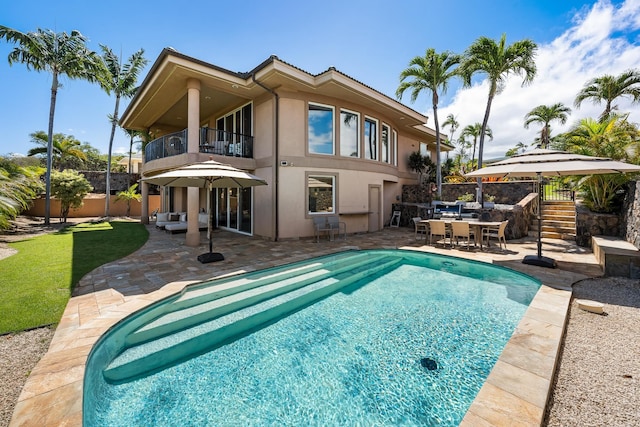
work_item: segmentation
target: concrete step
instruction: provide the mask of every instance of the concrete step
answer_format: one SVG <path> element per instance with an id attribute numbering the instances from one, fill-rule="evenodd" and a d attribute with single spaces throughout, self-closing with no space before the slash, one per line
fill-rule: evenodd
<path id="1" fill-rule="evenodd" d="M 576 237 L 575 232 L 571 233 L 555 232 L 543 231 L 540 233 L 542 238 L 556 239 L 563 240 L 575 240 Z M 529 230 L 528 236 L 530 237 L 537 238 L 538 234 L 537 230 Z"/>
<path id="2" fill-rule="evenodd" d="M 373 264 L 384 259 L 383 255 L 372 257 L 356 255 L 346 260 L 339 260 L 316 265 L 311 269 L 295 269 L 290 273 L 269 275 L 254 281 L 243 279 L 230 282 L 230 287 L 236 291 L 223 296 L 219 289 L 208 294 L 200 290 L 190 293 L 198 296 L 184 295 L 169 307 L 166 312 L 136 330 L 127 336 L 125 342 L 127 346 L 137 345 L 213 319 L 229 313 L 277 296 L 296 289 L 354 269 Z M 241 281 L 255 283 L 252 287 L 233 285 Z"/>
<path id="3" fill-rule="evenodd" d="M 203 353 L 253 328 L 259 327 L 328 295 L 367 276 L 391 269 L 403 261 L 399 258 L 373 257 L 355 267 L 352 262 L 348 268 L 342 268 L 330 275 L 320 275 L 316 281 L 264 300 L 192 326 L 179 328 L 170 333 L 165 329 L 162 337 L 126 348 L 114 358 L 103 372 L 104 377 L 108 382 L 118 383 L 137 377 L 143 376 Z M 163 312 L 167 309 L 161 305 L 158 309 Z"/>

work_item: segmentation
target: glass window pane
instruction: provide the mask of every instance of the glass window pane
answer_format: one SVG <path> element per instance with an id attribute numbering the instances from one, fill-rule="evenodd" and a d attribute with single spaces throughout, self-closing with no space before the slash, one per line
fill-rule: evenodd
<path id="1" fill-rule="evenodd" d="M 316 154 L 326 154 L 330 155 L 334 154 L 333 114 L 333 108 L 324 106 L 309 104 L 308 119 L 308 136 L 309 152 Z"/>
<path id="2" fill-rule="evenodd" d="M 350 157 L 359 157 L 359 115 L 357 114 L 345 111 L 341 111 L 340 124 L 340 155 Z"/>
<path id="3" fill-rule="evenodd" d="M 335 202 L 334 198 L 335 190 L 334 192 L 335 176 L 309 176 L 308 178 L 308 196 L 309 194 L 308 209 L 308 213 L 329 213 L 335 211 L 334 206 Z"/>
<path id="4" fill-rule="evenodd" d="M 382 126 L 381 141 L 381 161 L 388 163 L 390 162 L 389 149 L 389 139 L 390 135 L 389 134 L 390 130 L 389 127 L 383 124 Z"/>
<path id="5" fill-rule="evenodd" d="M 377 122 L 371 119 L 365 119 L 364 135 L 364 139 L 365 147 L 364 145 L 365 155 L 365 159 L 377 160 Z"/>

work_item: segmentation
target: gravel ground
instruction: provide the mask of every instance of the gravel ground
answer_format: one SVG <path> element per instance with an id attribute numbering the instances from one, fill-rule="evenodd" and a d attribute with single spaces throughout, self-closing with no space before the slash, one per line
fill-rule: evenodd
<path id="1" fill-rule="evenodd" d="M 640 361 L 638 357 L 640 349 L 639 335 L 640 327 L 640 280 L 620 278 L 588 279 L 575 284 L 569 319 L 555 384 L 547 409 L 547 426 L 640 426 Z M 605 304 L 605 315 L 594 314 L 578 308 L 576 299 L 594 300 Z"/>
<path id="2" fill-rule="evenodd" d="M 20 333 L 0 336 L 0 385 L 0 426 L 8 426 L 17 400 L 31 370 L 46 352 L 54 333 L 54 329 L 44 327 Z"/>
<path id="3" fill-rule="evenodd" d="M 568 326 L 552 393 L 548 407 L 545 425 L 550 427 L 563 426 L 640 426 L 640 342 L 638 334 L 640 330 L 640 281 L 621 278 L 600 278 L 584 280 L 574 285 L 574 299 L 571 305 Z M 0 337 L 0 427 L 8 426 L 16 402 L 29 373 L 46 352 L 55 331 L 51 328 L 46 327 Z M 20 225 L 20 238 L 52 231 L 59 228 L 58 224 L 47 227 L 26 221 Z M 575 299 L 589 299 L 605 303 L 605 315 L 589 313 L 578 308 Z M 3 242 L 14 240 L 11 235 L 2 235 L 0 243 L 0 259 L 13 253 Z"/>

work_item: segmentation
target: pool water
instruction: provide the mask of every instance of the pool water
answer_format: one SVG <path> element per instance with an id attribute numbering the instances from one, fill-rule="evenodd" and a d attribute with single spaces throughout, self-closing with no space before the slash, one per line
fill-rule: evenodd
<path id="1" fill-rule="evenodd" d="M 535 279 L 500 267 L 438 255 L 389 250 L 385 251 L 355 251 L 359 255 L 371 253 L 400 258 L 401 262 L 371 277 L 365 277 L 349 284 L 328 296 L 245 332 L 204 353 L 141 376 L 114 382 L 106 381 L 100 373 L 123 348 L 117 326 L 97 344 L 88 362 L 85 382 L 84 425 L 132 426 L 289 425 L 458 425 L 484 382 L 540 285 Z M 111 349 L 100 353 L 100 347 Z"/>

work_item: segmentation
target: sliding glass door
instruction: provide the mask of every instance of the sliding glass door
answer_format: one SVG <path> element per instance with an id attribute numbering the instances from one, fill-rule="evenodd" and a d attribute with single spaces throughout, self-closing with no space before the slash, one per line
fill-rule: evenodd
<path id="1" fill-rule="evenodd" d="M 252 234 L 252 188 L 223 188 L 217 190 L 217 224 L 219 227 L 248 234 Z"/>

